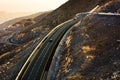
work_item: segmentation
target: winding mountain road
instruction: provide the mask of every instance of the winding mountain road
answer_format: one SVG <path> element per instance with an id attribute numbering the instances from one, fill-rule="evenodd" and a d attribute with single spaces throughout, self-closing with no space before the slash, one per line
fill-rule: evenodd
<path id="1" fill-rule="evenodd" d="M 49 69 L 50 64 L 52 60 L 52 58 L 56 49 L 56 48 L 58 45 L 58 44 L 63 36 L 69 28 L 73 26 L 73 25 L 79 21 L 79 19 L 74 20 L 72 19 L 70 20 L 65 22 L 61 24 L 52 30 L 41 42 L 36 48 L 30 56 L 22 68 L 17 77 L 16 80 L 42 80 L 46 74 Z"/>
<path id="2" fill-rule="evenodd" d="M 46 78 L 47 73 L 49 69 L 50 64 L 52 60 L 52 58 L 56 49 L 56 48 L 58 45 L 58 44 L 68 29 L 70 28 L 79 21 L 81 20 L 82 22 L 82 18 L 86 16 L 87 15 L 91 15 L 106 16 L 120 16 L 120 14 L 108 13 L 93 13 L 93 10 L 92 12 L 82 13 L 77 14 L 74 19 L 69 20 L 61 24 L 56 27 L 41 41 L 36 48 L 32 53 L 29 58 L 28 58 L 26 62 L 23 66 L 20 72 L 19 71 L 17 78 L 16 76 L 16 80 L 42 80 Z M 95 9 L 99 7 L 98 5 Z"/>

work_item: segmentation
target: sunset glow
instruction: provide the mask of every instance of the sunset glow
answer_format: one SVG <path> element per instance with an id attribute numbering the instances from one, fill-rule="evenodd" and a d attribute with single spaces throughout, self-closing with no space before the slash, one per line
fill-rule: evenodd
<path id="1" fill-rule="evenodd" d="M 37 12 L 51 10 L 55 9 L 67 1 L 69 0 L 0 0 L 0 11 L 15 12 Z"/>

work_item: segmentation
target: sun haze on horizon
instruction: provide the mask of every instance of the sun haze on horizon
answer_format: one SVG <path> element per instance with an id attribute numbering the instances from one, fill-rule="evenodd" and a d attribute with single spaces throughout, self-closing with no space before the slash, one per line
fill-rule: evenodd
<path id="1" fill-rule="evenodd" d="M 68 1 L 69 0 L 0 0 L 0 11 L 11 12 L 35 12 L 46 11 L 55 9 L 61 5 Z"/>

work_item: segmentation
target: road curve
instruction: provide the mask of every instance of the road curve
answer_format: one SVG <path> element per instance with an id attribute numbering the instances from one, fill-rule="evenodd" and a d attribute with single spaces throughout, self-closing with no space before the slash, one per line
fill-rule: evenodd
<path id="1" fill-rule="evenodd" d="M 46 75 L 44 74 L 48 71 L 49 67 L 50 64 L 56 48 L 61 39 L 67 30 L 71 27 L 80 20 L 78 19 L 74 20 L 72 19 L 70 20 L 69 20 L 61 24 L 56 27 L 43 39 L 30 56 L 26 62 L 23 66 L 20 72 L 19 71 L 17 78 L 16 76 L 16 80 L 41 80 L 44 78 L 42 77 Z"/>
<path id="2" fill-rule="evenodd" d="M 21 70 L 16 78 L 16 80 L 44 80 L 42 79 L 46 77 L 43 76 L 47 75 L 47 72 L 49 68 L 50 63 L 54 54 L 55 50 L 58 45 L 58 44 L 65 33 L 66 31 L 76 23 L 81 20 L 82 20 L 82 18 L 88 15 L 92 15 L 105 16 L 119 16 L 120 14 L 108 13 L 98 13 L 94 12 L 92 13 L 86 12 L 88 13 L 83 13 L 77 14 L 77 20 L 76 18 L 74 19 L 69 20 L 59 25 L 52 30 L 38 45 L 32 53 L 26 62 L 23 66 Z"/>

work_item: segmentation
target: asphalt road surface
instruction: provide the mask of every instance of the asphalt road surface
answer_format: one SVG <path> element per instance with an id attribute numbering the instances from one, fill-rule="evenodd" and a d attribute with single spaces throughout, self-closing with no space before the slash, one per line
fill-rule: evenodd
<path id="1" fill-rule="evenodd" d="M 65 22 L 59 25 L 50 32 L 41 42 L 36 48 L 28 59 L 22 68 L 17 77 L 16 80 L 41 80 L 45 79 L 45 78 L 47 74 L 47 72 L 49 69 L 50 64 L 52 60 L 52 58 L 56 49 L 58 45 L 58 44 L 68 29 L 72 27 L 73 25 L 79 21 L 79 19 L 74 20 L 72 19 L 70 20 Z"/>
<path id="2" fill-rule="evenodd" d="M 61 24 L 56 27 L 41 41 L 33 52 L 30 56 L 26 62 L 23 66 L 16 79 L 17 80 L 42 80 L 46 78 L 47 73 L 49 69 L 50 64 L 52 60 L 52 58 L 56 49 L 56 48 L 58 45 L 58 44 L 68 29 L 70 28 L 79 21 L 83 19 L 82 18 L 88 15 L 92 15 L 107 16 L 120 16 L 120 14 L 106 13 L 81 13 L 81 14 L 76 16 L 75 18 L 65 22 Z"/>

